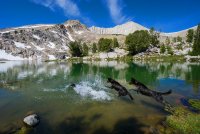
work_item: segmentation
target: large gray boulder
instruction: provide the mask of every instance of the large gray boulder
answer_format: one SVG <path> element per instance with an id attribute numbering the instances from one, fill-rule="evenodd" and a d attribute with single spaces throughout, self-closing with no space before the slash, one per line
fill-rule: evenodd
<path id="1" fill-rule="evenodd" d="M 27 116 L 23 119 L 23 122 L 27 125 L 31 127 L 34 127 L 38 125 L 40 121 L 39 116 L 36 114 L 32 114 Z"/>

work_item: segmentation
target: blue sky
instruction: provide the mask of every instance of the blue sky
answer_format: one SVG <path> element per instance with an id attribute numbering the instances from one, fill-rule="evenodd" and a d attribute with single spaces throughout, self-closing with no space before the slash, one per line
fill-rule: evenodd
<path id="1" fill-rule="evenodd" d="M 158 30 L 165 32 L 172 32 L 182 30 L 197 25 L 200 21 L 200 0 L 0 0 L 0 28 L 14 27 L 19 26 L 30 24 L 41 24 L 62 23 L 69 19 L 77 19 L 88 26 L 92 26 L 93 25 L 101 27 L 112 27 L 118 24 L 121 24 L 128 21 L 134 21 L 149 28 L 154 27 Z"/>

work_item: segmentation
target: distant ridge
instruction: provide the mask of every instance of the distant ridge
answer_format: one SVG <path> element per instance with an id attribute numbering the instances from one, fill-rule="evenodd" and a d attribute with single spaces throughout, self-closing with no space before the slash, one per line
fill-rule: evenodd
<path id="1" fill-rule="evenodd" d="M 196 26 L 183 30 L 175 32 L 167 33 L 161 33 L 162 36 L 177 37 L 177 36 L 184 37 L 187 35 L 187 31 L 190 29 L 192 29 L 196 30 L 197 28 L 197 26 Z"/>
<path id="2" fill-rule="evenodd" d="M 91 32 L 98 34 L 114 34 L 127 35 L 134 32 L 138 30 L 149 30 L 149 29 L 139 24 L 132 21 L 130 21 L 123 24 L 119 25 L 118 25 L 114 27 L 110 28 L 97 27 L 93 26 L 89 28 Z M 196 26 L 183 30 L 175 32 L 167 33 L 161 33 L 161 36 L 178 37 L 176 36 L 185 37 L 187 35 L 187 31 L 190 29 L 195 29 L 198 27 Z"/>
<path id="3" fill-rule="evenodd" d="M 105 28 L 97 27 L 93 26 L 89 28 L 91 32 L 99 34 L 114 34 L 129 35 L 127 34 L 132 33 L 136 31 L 137 30 L 147 30 L 149 29 L 139 24 L 132 21 L 130 21 L 121 25 L 118 25 L 112 28 Z"/>

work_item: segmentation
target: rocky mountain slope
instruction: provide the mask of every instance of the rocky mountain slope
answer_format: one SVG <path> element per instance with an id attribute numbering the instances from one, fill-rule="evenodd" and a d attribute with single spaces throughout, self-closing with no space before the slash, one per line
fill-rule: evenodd
<path id="1" fill-rule="evenodd" d="M 121 25 L 118 25 L 112 28 L 104 28 L 96 27 L 94 26 L 90 27 L 90 31 L 94 33 L 101 34 L 112 34 L 116 35 L 120 34 L 123 35 L 127 35 L 136 31 L 137 30 L 147 30 L 149 29 L 145 27 L 134 22 L 130 21 L 126 23 Z"/>
<path id="2" fill-rule="evenodd" d="M 48 24 L 30 25 L 21 27 L 13 28 L 9 28 L 0 30 L 0 60 L 31 60 L 35 59 L 40 60 L 47 60 L 62 59 L 70 57 L 69 42 L 73 41 L 78 40 L 89 43 L 97 42 L 101 37 L 107 38 L 111 38 L 116 37 L 121 45 L 123 47 L 125 36 L 137 30 L 148 30 L 148 29 L 136 23 L 132 22 L 128 22 L 124 24 L 116 26 L 112 28 L 108 28 L 92 27 L 88 28 L 77 20 L 70 20 L 62 24 L 54 24 L 46 25 Z M 177 36 L 184 37 L 186 36 L 187 30 L 182 31 L 174 33 L 161 33 L 161 39 L 168 37 L 172 38 Z M 193 27 L 194 29 L 197 27 Z"/>
<path id="3" fill-rule="evenodd" d="M 69 51 L 68 45 L 70 41 L 75 41 L 74 37 L 77 36 L 77 37 L 88 31 L 89 31 L 86 26 L 81 24 L 77 21 L 67 21 L 67 22 L 63 24 L 49 25 L 34 25 L 26 26 L 15 28 L 5 29 L 0 31 L 0 59 L 16 60 L 33 59 L 39 59 L 44 60 L 49 59 L 54 60 L 52 59 L 64 58 L 68 56 L 69 56 L 68 49 Z"/>

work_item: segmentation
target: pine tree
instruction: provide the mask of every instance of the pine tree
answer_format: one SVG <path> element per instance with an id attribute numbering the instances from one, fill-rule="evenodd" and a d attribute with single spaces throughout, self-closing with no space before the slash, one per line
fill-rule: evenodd
<path id="1" fill-rule="evenodd" d="M 96 43 L 93 43 L 92 50 L 93 53 L 96 53 L 97 49 Z"/>
<path id="2" fill-rule="evenodd" d="M 179 43 L 177 46 L 178 51 L 179 50 L 183 50 L 182 43 Z"/>
<path id="3" fill-rule="evenodd" d="M 113 38 L 113 48 L 119 47 L 119 44 L 117 38 Z"/>
<path id="4" fill-rule="evenodd" d="M 86 43 L 83 43 L 83 51 L 82 49 L 83 56 L 87 56 L 88 55 L 88 51 L 89 49 Z"/>
<path id="5" fill-rule="evenodd" d="M 168 54 L 173 55 L 172 47 L 171 46 L 167 46 L 167 50 Z"/>
<path id="6" fill-rule="evenodd" d="M 177 38 L 175 36 L 173 39 L 174 44 L 175 43 L 177 42 Z"/>
<path id="7" fill-rule="evenodd" d="M 75 41 L 74 42 L 70 42 L 69 45 L 69 46 L 72 56 L 77 57 L 81 57 L 82 56 L 82 52 L 81 45 L 80 44 L 82 43 Z"/>
<path id="8" fill-rule="evenodd" d="M 160 53 L 165 53 L 166 50 L 164 49 L 166 49 L 164 43 L 160 48 Z"/>
<path id="9" fill-rule="evenodd" d="M 178 35 L 177 40 L 178 42 L 182 42 L 182 38 L 179 36 Z"/>
<path id="10" fill-rule="evenodd" d="M 200 23 L 197 28 L 197 32 L 196 30 L 194 41 L 192 54 L 195 55 L 200 55 Z"/>
<path id="11" fill-rule="evenodd" d="M 187 35 L 187 40 L 185 40 L 189 43 L 192 43 L 193 42 L 194 34 L 194 30 L 193 29 L 189 29 Z"/>
<path id="12" fill-rule="evenodd" d="M 151 38 L 151 45 L 156 46 L 159 44 L 159 40 L 158 39 L 160 36 L 158 32 L 157 33 L 153 27 L 152 28 L 151 27 L 149 31 Z"/>

